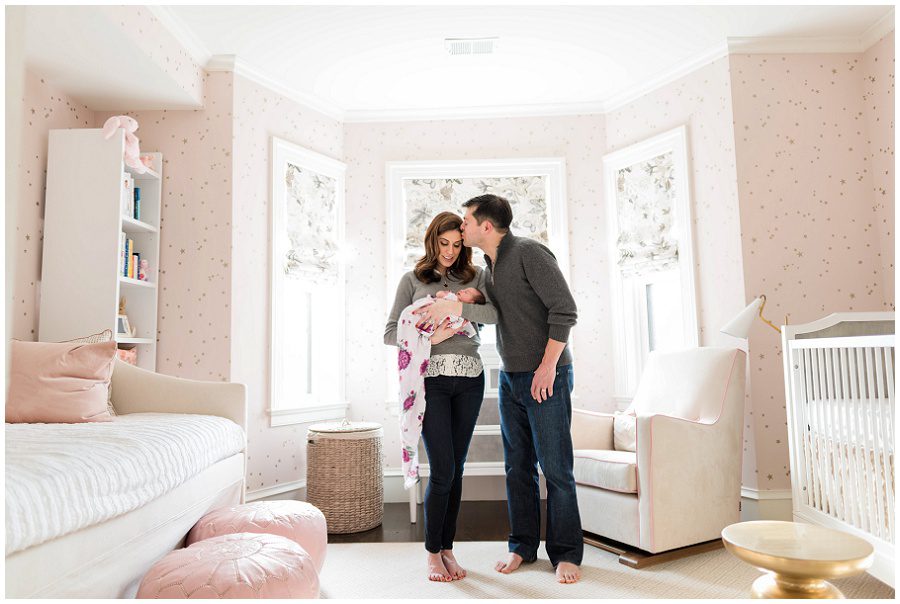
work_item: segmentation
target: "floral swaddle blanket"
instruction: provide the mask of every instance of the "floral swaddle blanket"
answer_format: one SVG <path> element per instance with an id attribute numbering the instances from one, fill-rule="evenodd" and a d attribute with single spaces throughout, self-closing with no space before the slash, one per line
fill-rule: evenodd
<path id="1" fill-rule="evenodd" d="M 435 296 L 428 296 L 416 301 L 404 309 L 398 322 L 397 335 L 399 348 L 398 357 L 401 408 L 399 413 L 402 454 L 402 466 L 404 474 L 404 487 L 408 489 L 416 484 L 419 475 L 418 448 L 426 405 L 424 386 L 425 374 L 428 368 L 431 349 L 430 337 L 434 331 L 433 327 L 424 326 L 421 330 L 415 326 L 421 319 L 412 312 L 435 301 Z M 471 337 L 476 333 L 475 328 L 467 320 L 460 317 L 451 317 L 451 327 L 456 328 L 456 334 Z M 454 301 L 458 300 L 453 293 L 447 295 L 444 299 Z"/>

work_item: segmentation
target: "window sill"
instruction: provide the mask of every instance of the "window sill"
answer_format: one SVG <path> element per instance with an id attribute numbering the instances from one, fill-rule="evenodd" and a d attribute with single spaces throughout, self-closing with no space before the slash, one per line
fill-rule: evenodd
<path id="1" fill-rule="evenodd" d="M 349 404 L 345 402 L 338 402 L 311 406 L 283 409 L 269 409 L 271 427 L 308 423 L 332 420 L 339 420 L 344 418 L 348 409 Z"/>

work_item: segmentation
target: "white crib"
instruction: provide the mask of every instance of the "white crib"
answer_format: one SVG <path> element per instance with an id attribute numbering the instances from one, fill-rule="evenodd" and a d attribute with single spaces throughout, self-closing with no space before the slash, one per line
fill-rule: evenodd
<path id="1" fill-rule="evenodd" d="M 865 538 L 875 547 L 876 556 L 869 574 L 894 587 L 894 509 L 894 313 L 874 313 L 836 313 L 809 324 L 785 326 L 782 332 L 794 520 L 838 529 Z"/>

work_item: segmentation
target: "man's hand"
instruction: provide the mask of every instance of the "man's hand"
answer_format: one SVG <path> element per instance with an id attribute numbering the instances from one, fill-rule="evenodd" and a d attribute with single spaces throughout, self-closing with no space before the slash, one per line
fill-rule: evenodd
<path id="1" fill-rule="evenodd" d="M 418 315 L 421 319 L 417 327 L 421 328 L 422 325 L 429 323 L 436 325 L 450 315 L 459 316 L 462 311 L 462 303 L 445 300 L 438 300 L 413 311 L 413 314 Z"/>
<path id="2" fill-rule="evenodd" d="M 553 395 L 553 386 L 556 375 L 556 369 L 555 365 L 546 365 L 542 363 L 535 372 L 531 387 L 531 395 L 539 404 L 549 398 Z"/>

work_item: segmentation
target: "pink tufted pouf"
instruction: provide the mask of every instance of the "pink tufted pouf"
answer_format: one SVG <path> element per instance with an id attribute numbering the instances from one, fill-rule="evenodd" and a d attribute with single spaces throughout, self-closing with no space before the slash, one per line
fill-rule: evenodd
<path id="1" fill-rule="evenodd" d="M 319 578 L 309 555 L 298 545 L 289 539 L 276 535 L 240 533 L 221 536 L 198 542 L 186 548 L 173 551 L 154 564 L 142 580 L 136 598 L 211 598 L 215 599 L 254 598 L 317 598 L 319 594 Z"/>
<path id="2" fill-rule="evenodd" d="M 187 536 L 187 544 L 230 533 L 262 533 L 279 535 L 295 541 L 309 554 L 315 565 L 317 572 L 321 570 L 324 563 L 327 543 L 327 529 L 325 516 L 314 506 L 306 502 L 291 500 L 278 500 L 274 501 L 262 501 L 221 508 L 205 515 L 196 523 Z"/>

